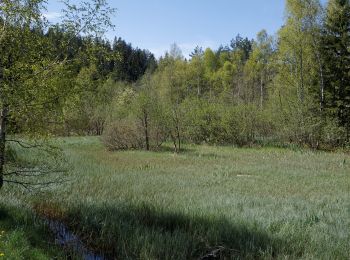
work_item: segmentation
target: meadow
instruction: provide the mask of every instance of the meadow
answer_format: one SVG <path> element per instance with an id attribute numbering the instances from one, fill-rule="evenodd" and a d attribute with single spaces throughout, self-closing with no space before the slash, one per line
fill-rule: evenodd
<path id="1" fill-rule="evenodd" d="M 66 155 L 69 181 L 41 194 L 26 194 L 18 188 L 7 186 L 0 192 L 0 228 L 6 232 L 0 240 L 0 252 L 12 259 L 51 259 L 56 255 L 58 259 L 65 258 L 62 250 L 52 244 L 54 239 L 48 230 L 35 215 L 61 221 L 80 237 L 88 247 L 112 259 L 198 259 L 215 251 L 219 259 L 350 259 L 350 155 L 342 152 L 327 153 L 300 149 L 290 149 L 271 147 L 241 148 L 200 145 L 185 145 L 182 153 L 174 154 L 169 146 L 158 152 L 135 151 L 111 152 L 106 150 L 97 137 L 59 138 L 58 143 Z M 23 246 L 15 246 L 17 241 L 22 241 Z M 18 251 L 11 256 L 14 247 Z"/>

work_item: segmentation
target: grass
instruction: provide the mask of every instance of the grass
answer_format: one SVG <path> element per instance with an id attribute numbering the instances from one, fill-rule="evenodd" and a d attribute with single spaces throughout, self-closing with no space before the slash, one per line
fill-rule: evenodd
<path id="1" fill-rule="evenodd" d="M 55 258 L 63 259 L 64 255 L 61 249 L 54 244 L 54 239 L 48 232 L 45 226 L 39 220 L 34 217 L 33 212 L 21 202 L 14 199 L 1 197 L 0 200 L 0 259 L 57 259 Z"/>
<path id="2" fill-rule="evenodd" d="M 62 221 L 79 235 L 89 247 L 116 259 L 197 259 L 219 248 L 222 259 L 254 259 L 259 258 L 296 259 L 350 259 L 350 155 L 343 153 L 331 153 L 273 148 L 259 148 L 241 149 L 229 147 L 199 146 L 186 145 L 183 153 L 175 156 L 171 151 L 153 152 L 134 151 L 118 152 L 108 152 L 96 138 L 81 138 L 58 139 L 68 159 L 70 182 L 46 194 L 44 201 L 41 195 L 28 197 L 6 187 L 2 192 L 2 208 L 7 197 L 17 197 L 27 202 L 39 213 Z"/>

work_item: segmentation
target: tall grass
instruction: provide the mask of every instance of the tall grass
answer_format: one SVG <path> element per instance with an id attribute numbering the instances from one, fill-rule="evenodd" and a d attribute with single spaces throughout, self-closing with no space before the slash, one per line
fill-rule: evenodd
<path id="1" fill-rule="evenodd" d="M 58 140 L 68 159 L 70 182 L 45 194 L 45 201 L 41 195 L 28 199 L 38 213 L 61 220 L 73 230 L 92 248 L 116 259 L 197 259 L 217 249 L 222 259 L 289 258 L 326 259 L 348 259 L 350 255 L 350 156 L 343 153 L 329 153 L 300 150 L 295 151 L 276 148 L 240 149 L 229 147 L 199 146 L 186 146 L 183 153 L 176 155 L 169 151 L 153 152 L 134 151 L 110 152 L 103 147 L 97 138 L 69 138 Z M 6 195 L 23 196 L 8 190 L 1 191 Z"/>

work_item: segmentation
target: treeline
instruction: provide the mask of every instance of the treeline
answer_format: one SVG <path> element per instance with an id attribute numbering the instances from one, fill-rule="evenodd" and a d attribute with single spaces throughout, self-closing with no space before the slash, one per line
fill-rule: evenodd
<path id="1" fill-rule="evenodd" d="M 120 81 L 133 82 L 141 78 L 148 68 L 154 70 L 156 67 L 156 61 L 154 55 L 147 50 L 142 50 L 138 48 L 134 48 L 131 44 L 120 38 L 115 37 L 113 42 L 96 37 L 85 37 L 75 34 L 71 34 L 63 28 L 58 26 L 54 26 L 49 28 L 47 32 L 40 32 L 43 38 L 47 38 L 51 50 L 50 54 L 59 58 L 55 60 L 61 61 L 65 59 L 75 61 L 75 70 L 79 72 L 86 67 L 95 66 L 100 79 L 109 77 L 116 81 Z"/>
<path id="2" fill-rule="evenodd" d="M 39 127 L 57 135 L 103 135 L 105 142 L 110 149 L 128 149 L 132 148 L 157 149 L 163 142 L 171 140 L 176 151 L 180 150 L 182 142 L 245 145 L 273 143 L 285 144 L 290 143 L 321 149 L 348 146 L 350 137 L 350 5 L 348 0 L 330 0 L 324 8 L 318 0 L 286 0 L 286 22 L 276 35 L 270 36 L 263 29 L 253 41 L 239 35 L 228 44 L 215 50 L 198 47 L 192 52 L 190 59 L 185 59 L 176 45 L 157 61 L 149 51 L 135 48 L 118 37 L 111 43 L 96 37 L 85 37 L 70 33 L 69 27 L 60 26 L 28 32 L 25 37 L 32 39 L 26 43 L 31 51 L 26 53 L 18 36 L 16 45 L 7 44 L 2 48 L 3 63 L 13 56 L 15 46 L 19 60 L 26 64 L 27 71 L 19 70 L 11 63 L 1 65 L 10 68 L 14 75 L 5 79 L 9 87 L 8 96 L 15 97 L 13 104 L 7 106 L 8 101 L 1 101 L 5 108 L 12 107 L 9 118 L 9 133 L 38 132 Z M 28 75 L 36 80 L 27 80 L 22 76 L 15 81 L 23 87 L 23 95 L 19 92 L 13 95 L 12 78 L 18 75 Z M 51 72 L 43 78 L 33 76 L 36 69 L 28 60 L 27 56 L 36 61 L 37 67 Z M 43 101 L 34 113 L 30 112 L 32 99 L 37 107 L 41 96 Z M 49 70 L 43 61 L 46 60 L 60 64 Z M 33 44 L 33 39 L 40 39 L 37 44 Z M 4 95 L 3 100 L 11 100 Z M 36 93 L 35 99 L 30 96 Z M 16 112 L 17 107 L 22 108 Z"/>
<path id="3" fill-rule="evenodd" d="M 155 149 L 167 140 L 172 140 L 176 151 L 181 149 L 181 142 L 244 145 L 275 143 L 283 144 L 291 143 L 318 149 L 327 149 L 349 145 L 350 131 L 350 5 L 348 0 L 330 0 L 325 8 L 316 0 L 286 0 L 286 21 L 276 36 L 270 36 L 262 30 L 253 41 L 238 35 L 231 43 L 216 50 L 197 48 L 192 52 L 190 60 L 185 60 L 176 44 L 159 60 L 157 70 L 152 73 L 148 73 L 134 85 L 120 85 L 109 105 L 108 127 L 104 135 L 105 142 L 110 149 L 123 149 L 138 148 Z"/>

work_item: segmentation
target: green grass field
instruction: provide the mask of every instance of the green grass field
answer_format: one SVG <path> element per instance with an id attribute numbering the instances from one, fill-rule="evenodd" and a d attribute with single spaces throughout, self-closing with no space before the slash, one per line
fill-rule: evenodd
<path id="1" fill-rule="evenodd" d="M 1 191 L 0 207 L 3 215 L 0 219 L 0 228 L 6 231 L 4 241 L 10 240 L 9 235 L 22 232 L 22 237 L 28 237 L 27 253 L 49 259 L 60 251 L 53 247 L 48 251 L 39 238 L 51 241 L 48 232 L 44 238 L 42 227 L 30 217 L 31 207 L 39 214 L 60 220 L 80 236 L 89 247 L 117 259 L 198 259 L 220 247 L 222 259 L 350 259 L 350 155 L 343 153 L 331 153 L 273 148 L 242 148 L 202 146 L 185 146 L 185 151 L 177 156 L 167 149 L 160 152 L 129 151 L 125 152 L 108 152 L 97 138 L 67 138 L 58 140 L 68 159 L 70 181 L 45 194 L 34 195 L 24 195 L 12 188 L 7 187 Z M 10 256 L 11 247 L 0 240 L 0 252 Z M 14 220 L 21 211 L 20 223 Z M 22 205 L 27 205 L 25 214 Z M 31 236 L 37 237 L 32 241 Z"/>

